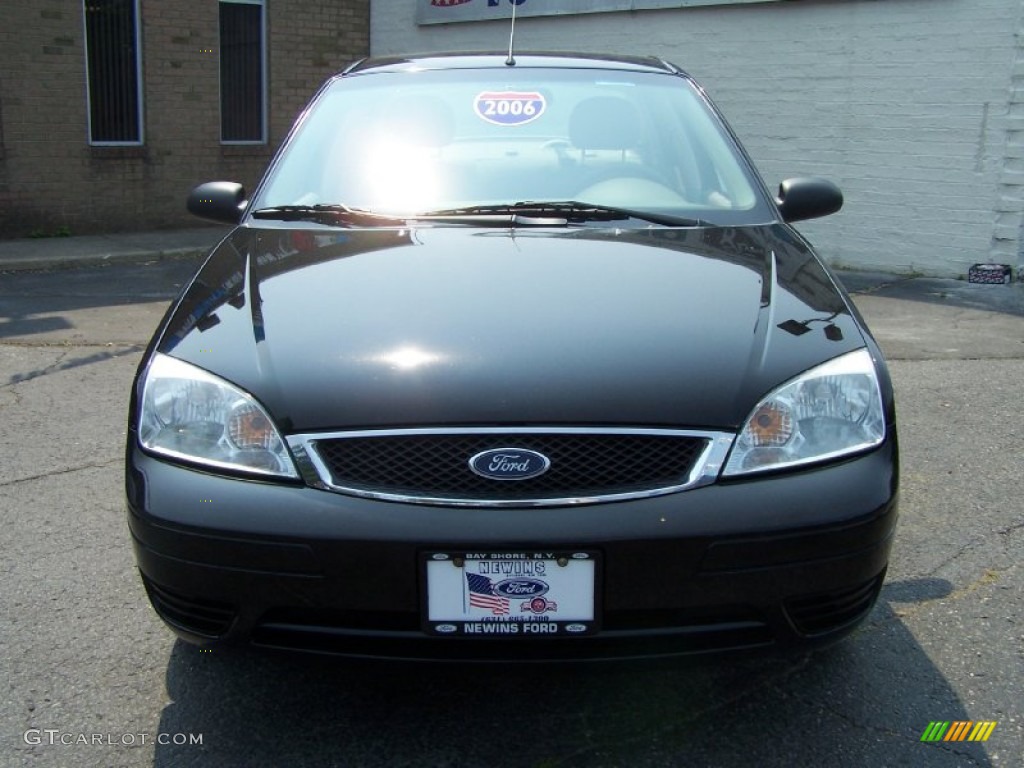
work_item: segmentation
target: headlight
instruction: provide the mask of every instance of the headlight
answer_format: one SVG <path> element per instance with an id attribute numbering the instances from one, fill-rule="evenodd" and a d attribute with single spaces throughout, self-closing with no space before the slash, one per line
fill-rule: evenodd
<path id="1" fill-rule="evenodd" d="M 253 397 L 225 381 L 201 369 L 171 357 L 156 354 L 145 376 L 139 419 L 139 439 L 144 448 L 157 454 L 216 467 L 268 475 L 291 477 L 298 476 L 284 442 L 265 410 Z"/>
<path id="2" fill-rule="evenodd" d="M 885 420 L 881 394 L 876 372 L 870 355 L 866 348 L 835 359 L 803 374 L 766 397 L 757 405 L 738 436 L 724 471 L 725 476 L 772 470 L 831 459 L 872 448 L 880 444 L 885 437 Z"/>

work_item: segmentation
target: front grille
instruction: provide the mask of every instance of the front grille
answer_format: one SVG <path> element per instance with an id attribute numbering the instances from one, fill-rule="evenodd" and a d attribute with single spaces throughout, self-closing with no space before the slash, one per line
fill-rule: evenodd
<path id="1" fill-rule="evenodd" d="M 312 438 L 309 442 L 330 478 L 324 478 L 334 489 L 391 497 L 433 500 L 498 501 L 589 500 L 684 487 L 694 479 L 694 470 L 713 436 L 651 431 L 647 433 L 571 431 L 533 432 L 384 433 Z M 469 468 L 469 460 L 480 452 L 501 448 L 526 449 L 544 454 L 552 462 L 546 473 L 524 480 L 495 480 L 477 475 Z"/>

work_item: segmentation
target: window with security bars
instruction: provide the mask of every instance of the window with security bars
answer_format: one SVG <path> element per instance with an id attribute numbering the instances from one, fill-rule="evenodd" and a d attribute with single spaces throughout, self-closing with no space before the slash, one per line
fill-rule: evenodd
<path id="1" fill-rule="evenodd" d="M 138 0 L 84 0 L 83 6 L 85 21 L 89 118 L 89 142 L 95 144 L 122 144 L 136 145 L 142 143 L 142 98 L 140 90 L 140 49 Z"/>
<path id="2" fill-rule="evenodd" d="M 265 133 L 264 0 L 222 0 L 219 4 L 220 16 L 220 76 L 221 108 L 221 141 L 225 143 L 262 143 L 266 141 Z"/>

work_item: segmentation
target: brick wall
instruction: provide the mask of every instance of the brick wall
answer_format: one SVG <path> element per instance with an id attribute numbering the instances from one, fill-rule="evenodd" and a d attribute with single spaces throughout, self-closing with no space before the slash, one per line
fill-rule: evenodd
<path id="1" fill-rule="evenodd" d="M 828 176 L 841 185 L 848 201 L 840 214 L 799 226 L 832 262 L 859 267 L 963 276 L 971 263 L 993 259 L 1024 268 L 1020 253 L 1024 203 L 1024 45 L 1021 0 L 802 0 L 668 10 L 519 19 L 516 42 L 521 49 L 554 49 L 661 55 L 688 70 L 706 86 L 750 151 L 770 187 L 785 177 L 806 174 Z M 493 49 L 507 45 L 508 23 L 489 22 L 417 27 L 410 0 L 374 0 L 371 51 L 376 55 L 411 51 Z"/>
<path id="2" fill-rule="evenodd" d="M 84 34 L 82 0 L 3 0 L 0 4 L 0 236 L 111 231 L 194 225 L 200 222 L 184 213 L 184 199 L 193 185 L 213 177 L 241 181 L 251 189 L 299 110 L 323 79 L 369 51 L 369 0 L 267 0 L 269 143 L 265 146 L 233 146 L 220 144 L 218 30 L 217 0 L 143 0 L 141 4 L 145 142 L 142 147 L 100 147 L 88 145 L 87 131 Z"/>

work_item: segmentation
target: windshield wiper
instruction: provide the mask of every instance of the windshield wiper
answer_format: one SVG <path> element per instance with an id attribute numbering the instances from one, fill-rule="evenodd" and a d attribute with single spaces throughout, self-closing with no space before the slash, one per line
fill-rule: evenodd
<path id="1" fill-rule="evenodd" d="M 315 205 L 285 205 L 262 208 L 252 212 L 253 218 L 287 221 L 312 221 L 330 224 L 385 226 L 404 226 L 406 219 L 357 208 L 352 208 L 343 204 L 317 204 Z"/>
<path id="2" fill-rule="evenodd" d="M 541 217 L 554 217 L 563 218 L 570 222 L 597 221 L 614 221 L 630 219 L 636 219 L 659 225 L 680 227 L 713 226 L 710 222 L 696 218 L 690 218 L 577 201 L 525 201 L 508 204 L 486 205 L 478 205 L 425 212 L 414 216 L 418 219 L 428 219 L 483 215 L 499 215 Z"/>

